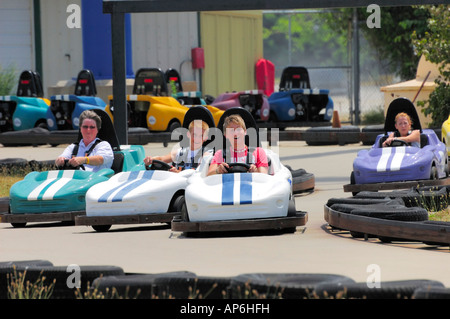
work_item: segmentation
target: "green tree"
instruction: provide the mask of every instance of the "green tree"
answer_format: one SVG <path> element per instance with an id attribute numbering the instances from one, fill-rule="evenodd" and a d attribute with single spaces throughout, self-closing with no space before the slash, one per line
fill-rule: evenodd
<path id="1" fill-rule="evenodd" d="M 357 13 L 359 24 L 359 30 L 367 41 L 374 52 L 372 52 L 382 64 L 378 64 L 378 68 L 382 67 L 387 72 L 392 72 L 397 74 L 402 80 L 408 80 L 415 77 L 417 66 L 419 59 L 415 53 L 411 40 L 411 35 L 414 31 L 421 36 L 427 31 L 427 20 L 429 16 L 428 10 L 424 7 L 397 6 L 395 7 L 380 7 L 380 18 L 381 24 L 380 28 L 369 28 L 366 24 L 367 18 L 373 13 L 364 8 L 358 8 Z M 333 29 L 347 30 L 352 19 L 353 13 L 353 8 L 340 9 L 340 14 L 326 13 L 326 23 Z M 361 62 L 363 65 L 363 58 Z"/>
<path id="2" fill-rule="evenodd" d="M 6 68 L 2 68 L 1 64 L 0 67 L 0 96 L 8 95 L 12 94 L 12 90 L 15 86 L 17 77 L 16 70 L 14 66 L 10 66 Z"/>
<path id="3" fill-rule="evenodd" d="M 435 81 L 437 87 L 430 95 L 428 101 L 419 101 L 418 104 L 424 107 L 422 111 L 426 116 L 431 114 L 431 121 L 430 126 L 435 127 L 440 127 L 445 120 L 449 117 L 450 111 L 450 18 L 450 5 L 439 5 L 435 6 L 420 7 L 429 11 L 430 17 L 427 21 L 428 31 L 421 35 L 414 31 L 412 35 L 412 42 L 416 49 L 418 56 L 424 55 L 428 61 L 435 63 L 439 65 L 440 76 Z"/>

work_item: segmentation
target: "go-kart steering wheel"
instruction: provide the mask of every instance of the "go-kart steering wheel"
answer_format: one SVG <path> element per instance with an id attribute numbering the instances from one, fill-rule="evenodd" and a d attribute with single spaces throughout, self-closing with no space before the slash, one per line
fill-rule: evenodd
<path id="1" fill-rule="evenodd" d="M 246 163 L 226 163 L 228 164 L 227 173 L 246 173 L 250 169 L 250 165 Z"/>
<path id="2" fill-rule="evenodd" d="M 69 159 L 65 159 L 64 162 L 65 163 L 61 166 L 56 167 L 60 170 L 73 170 L 81 168 L 83 170 L 85 170 L 85 168 L 83 164 L 82 164 L 78 166 L 73 166 L 69 164 Z"/>
<path id="3" fill-rule="evenodd" d="M 167 171 L 171 169 L 172 167 L 171 165 L 165 162 L 158 160 L 152 160 L 152 161 L 151 165 L 147 166 L 146 167 L 147 170 L 160 170 Z"/>
<path id="4" fill-rule="evenodd" d="M 403 140 L 399 139 L 396 139 L 391 142 L 390 147 L 406 146 L 410 146 L 411 145 L 407 142 Z"/>

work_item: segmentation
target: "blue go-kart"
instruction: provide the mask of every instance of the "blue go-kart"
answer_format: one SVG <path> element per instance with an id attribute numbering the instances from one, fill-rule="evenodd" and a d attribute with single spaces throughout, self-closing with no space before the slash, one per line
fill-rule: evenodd
<path id="1" fill-rule="evenodd" d="M 106 104 L 101 98 L 96 97 L 97 91 L 94 76 L 90 70 L 83 70 L 79 72 L 76 82 L 74 94 L 57 95 L 51 96 L 51 104 L 46 115 L 48 129 L 51 131 L 64 130 L 79 130 L 79 117 L 83 111 L 90 109 L 98 109 L 105 110 Z"/>
<path id="2" fill-rule="evenodd" d="M 291 66 L 284 69 L 281 78 L 279 86 L 279 91 L 271 94 L 268 99 L 270 106 L 270 116 L 269 121 L 274 122 L 296 121 L 301 122 L 328 122 L 332 119 L 334 106 L 333 101 L 329 96 L 329 90 L 321 89 L 311 89 L 308 71 L 303 67 L 295 67 Z"/>
<path id="3" fill-rule="evenodd" d="M 16 95 L 6 96 L 0 96 L 0 132 L 29 130 L 36 127 L 47 128 L 46 121 L 46 113 L 49 108 L 50 102 L 48 99 L 43 98 L 42 82 L 38 72 L 28 70 L 22 72 L 19 78 L 19 82 Z"/>
<path id="4" fill-rule="evenodd" d="M 0 216 L 0 222 L 10 223 L 15 227 L 24 227 L 27 222 L 74 221 L 76 216 L 85 214 L 85 195 L 89 188 L 112 177 L 116 173 L 128 171 L 146 170 L 143 160 L 146 154 L 142 145 L 120 145 L 117 138 L 112 121 L 105 111 L 94 109 L 93 111 L 100 115 L 102 119 L 102 127 L 99 132 L 98 137 L 102 140 L 108 141 L 111 145 L 114 153 L 114 159 L 111 169 L 103 169 L 96 172 L 89 172 L 79 168 L 69 167 L 63 167 L 41 172 L 34 171 L 26 175 L 24 179 L 14 184 L 10 189 L 9 212 Z M 82 139 L 79 131 L 78 141 Z"/>

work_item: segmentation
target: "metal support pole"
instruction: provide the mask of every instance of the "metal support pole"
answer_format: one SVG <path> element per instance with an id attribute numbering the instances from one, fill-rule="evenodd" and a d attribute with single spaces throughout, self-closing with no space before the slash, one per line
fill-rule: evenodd
<path id="1" fill-rule="evenodd" d="M 359 57 L 359 36 L 358 23 L 357 8 L 353 8 L 353 28 L 352 43 L 353 41 L 352 50 L 352 54 L 353 60 L 352 64 L 353 74 L 353 90 L 354 120 L 354 125 L 359 125 L 360 123 L 360 73 L 359 62 L 360 64 Z"/>
<path id="2" fill-rule="evenodd" d="M 125 14 L 121 12 L 111 12 L 112 54 L 113 86 L 114 125 L 119 142 L 123 146 L 128 144 L 127 112 L 126 97 L 126 68 L 125 45 Z"/>

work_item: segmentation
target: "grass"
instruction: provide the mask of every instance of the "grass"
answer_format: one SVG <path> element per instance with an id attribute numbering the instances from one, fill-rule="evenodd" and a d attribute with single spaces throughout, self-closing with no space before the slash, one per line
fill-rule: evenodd
<path id="1" fill-rule="evenodd" d="M 12 185 L 21 180 L 29 173 L 33 171 L 46 171 L 55 168 L 51 166 L 40 165 L 32 161 L 24 165 L 18 165 L 4 166 L 0 167 L 0 197 L 9 197 L 9 191 Z"/>

